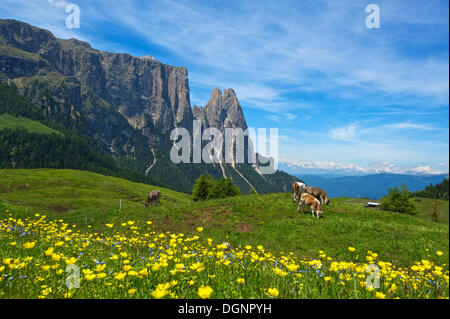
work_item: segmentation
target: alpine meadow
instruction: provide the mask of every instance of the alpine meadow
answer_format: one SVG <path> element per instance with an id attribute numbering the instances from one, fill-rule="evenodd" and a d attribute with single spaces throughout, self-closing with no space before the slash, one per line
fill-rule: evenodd
<path id="1" fill-rule="evenodd" d="M 327 0 L 245 1 L 151 0 L 113 1 L 2 0 L 0 6 L 0 300 L 5 303 L 25 299 L 44 305 L 49 301 L 138 299 L 151 312 L 162 306 L 167 315 L 242 315 L 277 315 L 287 304 L 303 310 L 302 298 L 322 310 L 328 301 L 382 299 L 449 299 L 448 1 L 333 1 Z"/>

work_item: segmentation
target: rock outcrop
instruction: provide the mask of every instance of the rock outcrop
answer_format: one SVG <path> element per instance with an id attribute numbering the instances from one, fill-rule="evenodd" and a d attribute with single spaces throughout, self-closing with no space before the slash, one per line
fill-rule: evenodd
<path id="1" fill-rule="evenodd" d="M 242 128 L 243 130 L 247 129 L 247 124 L 240 104 L 233 89 L 224 90 L 223 95 L 219 88 L 215 88 L 213 91 L 207 104 L 203 107 L 194 106 L 193 111 L 194 117 L 202 122 L 202 127 L 214 127 L 223 131 L 224 128 Z"/>
<path id="2" fill-rule="evenodd" d="M 62 124 L 78 134 L 95 138 L 104 150 L 108 151 L 126 167 L 142 173 L 149 173 L 168 185 L 173 185 L 184 191 L 190 191 L 194 181 L 203 171 L 218 177 L 225 174 L 233 179 L 244 192 L 248 191 L 250 185 L 263 192 L 280 190 L 280 179 L 290 183 L 292 177 L 278 175 L 277 183 L 271 183 L 269 178 L 264 178 L 250 165 L 241 168 L 242 173 L 233 165 L 178 165 L 169 160 L 169 151 L 172 144 L 168 136 L 174 127 L 183 127 L 192 132 L 193 119 L 199 119 L 204 127 L 215 127 L 221 130 L 228 127 L 247 129 L 247 124 L 239 102 L 233 89 L 227 89 L 222 93 L 217 87 L 212 93 L 210 99 L 204 107 L 190 106 L 190 93 L 187 68 L 163 64 L 151 56 L 136 57 L 123 53 L 111 53 L 93 49 L 89 43 L 74 39 L 58 39 L 50 32 L 19 21 L 0 19 L 0 80 L 16 85 L 20 93 L 28 98 L 52 120 Z"/>
<path id="3" fill-rule="evenodd" d="M 55 71 L 65 77 L 74 77 L 78 83 L 82 92 L 93 92 L 96 96 L 112 106 L 118 112 L 124 116 L 133 128 L 142 129 L 150 125 L 160 132 L 167 134 L 175 127 L 181 126 L 189 129 L 192 125 L 192 114 L 190 106 L 188 75 L 186 68 L 166 65 L 148 56 L 142 58 L 120 53 L 110 53 L 92 49 L 88 43 L 74 39 L 64 40 L 55 38 L 50 32 L 13 20 L 3 20 L 0 24 L 0 45 L 5 48 L 12 48 L 13 54 L 7 55 L 2 54 L 0 78 L 14 79 L 22 77 L 39 75 L 44 76 Z"/>

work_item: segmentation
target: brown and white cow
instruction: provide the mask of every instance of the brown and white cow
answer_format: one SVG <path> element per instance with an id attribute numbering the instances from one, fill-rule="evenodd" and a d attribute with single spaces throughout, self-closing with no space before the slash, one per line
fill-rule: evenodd
<path id="1" fill-rule="evenodd" d="M 322 213 L 319 200 L 313 196 L 307 193 L 303 193 L 300 197 L 300 200 L 298 204 L 298 213 L 300 210 L 303 212 L 304 205 L 311 206 L 312 216 L 316 215 L 318 219 L 322 214 Z"/>
<path id="2" fill-rule="evenodd" d="M 147 197 L 147 201 L 146 199 L 145 205 L 147 206 L 150 204 L 151 207 L 154 201 L 156 206 L 157 205 L 158 205 L 160 200 L 161 194 L 162 193 L 158 190 L 154 190 L 150 192 L 149 193 Z"/>
<path id="3" fill-rule="evenodd" d="M 292 199 L 292 202 L 295 202 L 299 200 L 301 194 L 305 192 L 306 184 L 299 182 L 294 182 L 292 185 L 291 195 Z"/>
<path id="4" fill-rule="evenodd" d="M 330 202 L 330 201 L 327 195 L 326 191 L 320 188 L 311 186 L 306 186 L 305 188 L 305 192 L 311 195 L 312 195 L 319 200 L 320 200 L 321 204 L 324 204 L 324 202 L 327 206 Z"/>

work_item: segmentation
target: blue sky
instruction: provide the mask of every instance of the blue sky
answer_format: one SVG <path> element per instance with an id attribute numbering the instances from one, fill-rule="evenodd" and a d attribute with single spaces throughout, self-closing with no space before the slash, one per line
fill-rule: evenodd
<path id="1" fill-rule="evenodd" d="M 448 172 L 449 130 L 449 5 L 447 0 L 413 1 L 344 0 L 336 1 L 305 0 L 245 1 L 173 1 L 167 0 L 115 1 L 1 0 L 0 17 L 17 19 L 50 30 L 59 38 L 75 37 L 90 42 L 94 48 L 114 52 L 126 52 L 136 56 L 152 55 L 163 63 L 188 67 L 191 92 L 191 104 L 205 105 L 214 87 L 235 89 L 250 127 L 278 127 L 280 136 L 279 156 L 281 160 L 302 166 L 337 168 L 345 167 L 361 171 L 419 172 L 428 173 Z M 79 5 L 81 12 L 80 29 L 65 28 L 65 7 L 69 2 Z M 366 29 L 366 6 L 371 3 L 379 5 L 381 28 Z"/>

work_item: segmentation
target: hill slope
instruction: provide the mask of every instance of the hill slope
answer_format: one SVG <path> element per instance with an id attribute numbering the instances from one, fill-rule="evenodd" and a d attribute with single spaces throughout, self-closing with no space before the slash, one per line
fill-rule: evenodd
<path id="1" fill-rule="evenodd" d="M 192 202 L 189 195 L 158 187 L 162 192 L 163 198 L 160 207 L 145 207 L 141 204 L 149 190 L 155 187 L 88 172 L 69 170 L 38 169 L 34 170 L 0 170 L 0 211 L 8 209 L 17 217 L 40 213 L 85 227 L 85 222 L 97 231 L 106 231 L 105 223 L 117 223 L 135 220 L 138 225 L 145 226 L 145 221 L 150 219 L 157 230 L 194 234 L 198 226 L 204 227 L 205 236 L 212 237 L 216 242 L 229 241 L 233 246 L 244 245 L 262 245 L 272 251 L 292 252 L 299 257 L 316 257 L 318 250 L 324 250 L 328 255 L 339 259 L 348 260 L 355 257 L 347 248 L 351 245 L 364 254 L 368 249 L 377 252 L 382 260 L 404 265 L 423 258 L 428 254 L 424 249 L 429 249 L 431 260 L 438 257 L 433 253 L 438 250 L 444 251 L 444 258 L 448 259 L 449 235 L 448 224 L 434 223 L 416 217 L 367 209 L 360 200 L 345 198 L 334 199 L 324 210 L 324 218 L 318 220 L 309 214 L 299 214 L 288 194 L 248 195 L 202 202 Z M 122 198 L 122 211 L 118 210 Z"/>
<path id="2" fill-rule="evenodd" d="M 59 132 L 46 126 L 39 122 L 35 121 L 22 117 L 17 117 L 7 114 L 0 114 L 0 130 L 4 128 L 15 129 L 22 129 L 32 133 L 44 134 L 59 133 Z"/>

